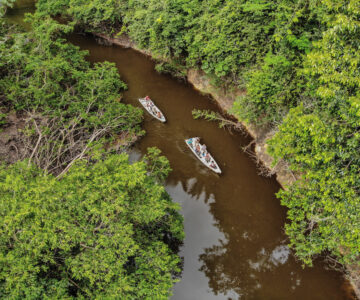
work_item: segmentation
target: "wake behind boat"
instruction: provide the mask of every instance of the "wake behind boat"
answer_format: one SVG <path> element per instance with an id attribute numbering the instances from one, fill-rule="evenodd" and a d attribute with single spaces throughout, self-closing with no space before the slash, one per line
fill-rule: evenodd
<path id="1" fill-rule="evenodd" d="M 200 138 L 196 137 L 192 138 L 190 138 L 185 140 L 185 141 L 188 146 L 199 160 L 205 165 L 213 171 L 219 174 L 222 172 L 218 165 L 214 159 L 206 149 L 206 146 L 199 143 Z"/>
<path id="2" fill-rule="evenodd" d="M 145 98 L 140 98 L 139 101 L 148 112 L 155 118 L 162 122 L 166 122 L 165 116 L 164 115 L 160 110 L 147 95 Z"/>

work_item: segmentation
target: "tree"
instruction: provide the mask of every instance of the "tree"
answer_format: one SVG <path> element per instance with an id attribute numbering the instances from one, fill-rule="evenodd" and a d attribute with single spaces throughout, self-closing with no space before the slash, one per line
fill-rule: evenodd
<path id="1" fill-rule="evenodd" d="M 64 299 L 77 298 L 167 299 L 171 292 L 172 285 L 176 280 L 174 276 L 180 269 L 180 259 L 175 253 L 184 236 L 181 217 L 178 213 L 179 206 L 171 201 L 163 186 L 158 184 L 159 177 L 164 178 L 168 171 L 168 162 L 155 154 L 153 149 L 151 156 L 151 174 L 144 160 L 129 165 L 127 154 L 110 156 L 93 164 L 78 162 L 72 166 L 67 174 L 60 180 L 25 162 L 20 162 L 0 169 L 0 297 L 15 299 Z"/>
<path id="2" fill-rule="evenodd" d="M 142 111 L 137 108 L 121 103 L 121 92 L 126 88 L 126 84 L 121 81 L 117 70 L 113 64 L 107 62 L 94 64 L 92 68 L 85 58 L 86 52 L 66 42 L 64 35 L 74 30 L 71 25 L 60 24 L 48 16 L 46 17 L 36 14 L 27 18 L 32 25 L 32 32 L 15 32 L 11 35 L 4 32 L 0 36 L 0 106 L 4 111 L 15 110 L 23 116 L 25 127 L 21 134 L 21 141 L 19 147 L 24 150 L 20 159 L 27 157 L 46 171 L 59 174 L 76 159 L 88 158 L 92 149 L 101 148 L 106 144 L 111 144 L 121 136 L 125 144 L 144 133 L 139 126 L 142 120 Z"/>
<path id="3" fill-rule="evenodd" d="M 288 215 L 290 222 L 286 227 L 291 243 L 297 254 L 305 263 L 310 264 L 315 256 L 328 251 L 342 263 L 359 265 L 360 249 L 360 193 L 359 189 L 360 183 L 359 173 L 360 159 L 360 120 L 359 91 L 360 87 L 359 76 L 360 55 L 358 49 L 360 44 L 359 9 L 359 1 L 324 1 L 327 7 L 327 13 L 324 17 L 329 27 L 323 34 L 323 38 L 314 45 L 314 49 L 307 56 L 303 73 L 310 77 L 309 89 L 313 96 L 311 105 L 301 105 L 291 111 L 270 144 L 270 152 L 277 159 L 284 158 L 289 162 L 292 169 L 302 174 L 302 179 L 280 195 L 283 204 L 289 208 Z"/>
<path id="4" fill-rule="evenodd" d="M 15 0 L 2 0 L 0 3 L 0 18 L 4 15 L 5 15 L 6 12 L 8 7 L 13 7 Z"/>

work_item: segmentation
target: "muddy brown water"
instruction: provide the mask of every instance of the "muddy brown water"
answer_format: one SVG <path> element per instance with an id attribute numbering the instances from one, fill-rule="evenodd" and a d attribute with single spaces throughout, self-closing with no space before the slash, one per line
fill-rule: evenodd
<path id="1" fill-rule="evenodd" d="M 303 268 L 288 248 L 284 228 L 286 210 L 280 204 L 274 195 L 280 188 L 275 179 L 261 177 L 254 162 L 240 149 L 249 143 L 249 138 L 239 133 L 233 133 L 218 128 L 217 124 L 201 120 L 194 120 L 191 113 L 192 109 L 207 109 L 219 112 L 218 106 L 208 97 L 201 95 L 189 85 L 178 81 L 168 76 L 158 74 L 154 69 L 154 62 L 149 58 L 133 50 L 114 46 L 100 46 L 92 36 L 72 35 L 70 41 L 91 53 L 88 58 L 92 62 L 110 61 L 115 63 L 123 80 L 127 83 L 129 88 L 124 94 L 124 102 L 141 108 L 138 98 L 149 95 L 163 112 L 168 121 L 164 124 L 154 119 L 144 110 L 144 128 L 147 133 L 131 151 L 130 158 L 134 161 L 143 155 L 148 147 L 157 146 L 169 160 L 173 170 L 166 183 L 166 189 L 173 200 L 181 204 L 186 236 L 180 255 L 184 258 L 184 267 L 181 279 L 174 287 L 172 300 L 241 299 L 351 299 L 351 293 L 347 283 L 339 272 L 327 270 L 321 262 L 317 262 L 313 268 Z M 220 176 L 214 173 L 199 162 L 185 144 L 184 138 L 199 136 L 217 161 L 223 172 Z M 23 11 L 11 12 L 10 18 L 18 20 Z"/>

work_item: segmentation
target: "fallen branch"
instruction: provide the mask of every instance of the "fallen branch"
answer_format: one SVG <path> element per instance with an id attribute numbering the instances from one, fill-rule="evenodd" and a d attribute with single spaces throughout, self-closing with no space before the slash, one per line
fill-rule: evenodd
<path id="1" fill-rule="evenodd" d="M 234 129 L 238 131 L 242 131 L 242 132 L 246 133 L 246 131 L 244 127 L 241 123 L 237 122 L 227 119 L 220 114 L 209 110 L 193 110 L 192 113 L 194 119 L 198 119 L 202 118 L 208 121 L 214 121 L 219 122 L 219 127 L 221 128 L 225 128 L 223 127 Z"/>

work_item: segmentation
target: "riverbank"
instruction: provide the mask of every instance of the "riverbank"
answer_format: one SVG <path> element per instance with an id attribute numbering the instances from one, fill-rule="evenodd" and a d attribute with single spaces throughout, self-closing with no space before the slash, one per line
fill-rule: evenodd
<path id="1" fill-rule="evenodd" d="M 253 138 L 255 156 L 255 160 L 260 163 L 268 169 L 267 174 L 274 174 L 277 180 L 283 188 L 297 180 L 297 176 L 290 171 L 284 161 L 280 162 L 274 167 L 272 167 L 273 158 L 267 153 L 267 142 L 275 133 L 275 131 L 267 129 L 259 129 L 249 124 L 239 121 L 246 129 L 248 134 Z M 187 81 L 203 94 L 209 94 L 217 103 L 224 112 L 232 118 L 236 117 L 229 112 L 233 103 L 238 96 L 242 95 L 246 91 L 238 90 L 233 90 L 230 92 L 224 89 L 220 89 L 212 85 L 209 79 L 202 71 L 194 69 L 187 70 Z M 153 56 L 150 51 L 141 49 L 125 35 L 116 38 L 112 38 L 104 34 L 97 33 L 93 33 L 93 35 L 105 40 L 105 44 L 112 44 L 127 48 L 133 49 L 143 54 L 161 61 L 161 57 Z M 349 274 L 348 278 L 357 297 L 360 298 L 360 271 L 352 266 L 353 267 L 347 267 Z"/>
<path id="2" fill-rule="evenodd" d="M 285 162 L 281 162 L 272 167 L 273 159 L 267 152 L 267 142 L 275 133 L 275 131 L 265 128 L 261 129 L 237 119 L 236 116 L 231 113 L 232 106 L 236 98 L 244 94 L 245 90 L 234 89 L 230 92 L 224 89 L 213 86 L 205 73 L 197 69 L 189 69 L 187 72 L 187 81 L 197 90 L 204 94 L 210 95 L 216 102 L 225 114 L 238 121 L 246 130 L 248 134 L 252 137 L 254 144 L 254 152 L 256 155 L 256 161 L 266 167 L 268 175 L 275 175 L 277 180 L 283 188 L 293 183 L 297 178 L 288 168 Z M 104 34 L 98 33 L 92 33 L 93 35 L 106 41 L 105 44 L 113 44 L 127 48 L 131 48 L 143 54 L 159 60 L 163 58 L 153 55 L 149 50 L 140 49 L 128 36 L 124 34 L 116 38 L 112 38 Z"/>

